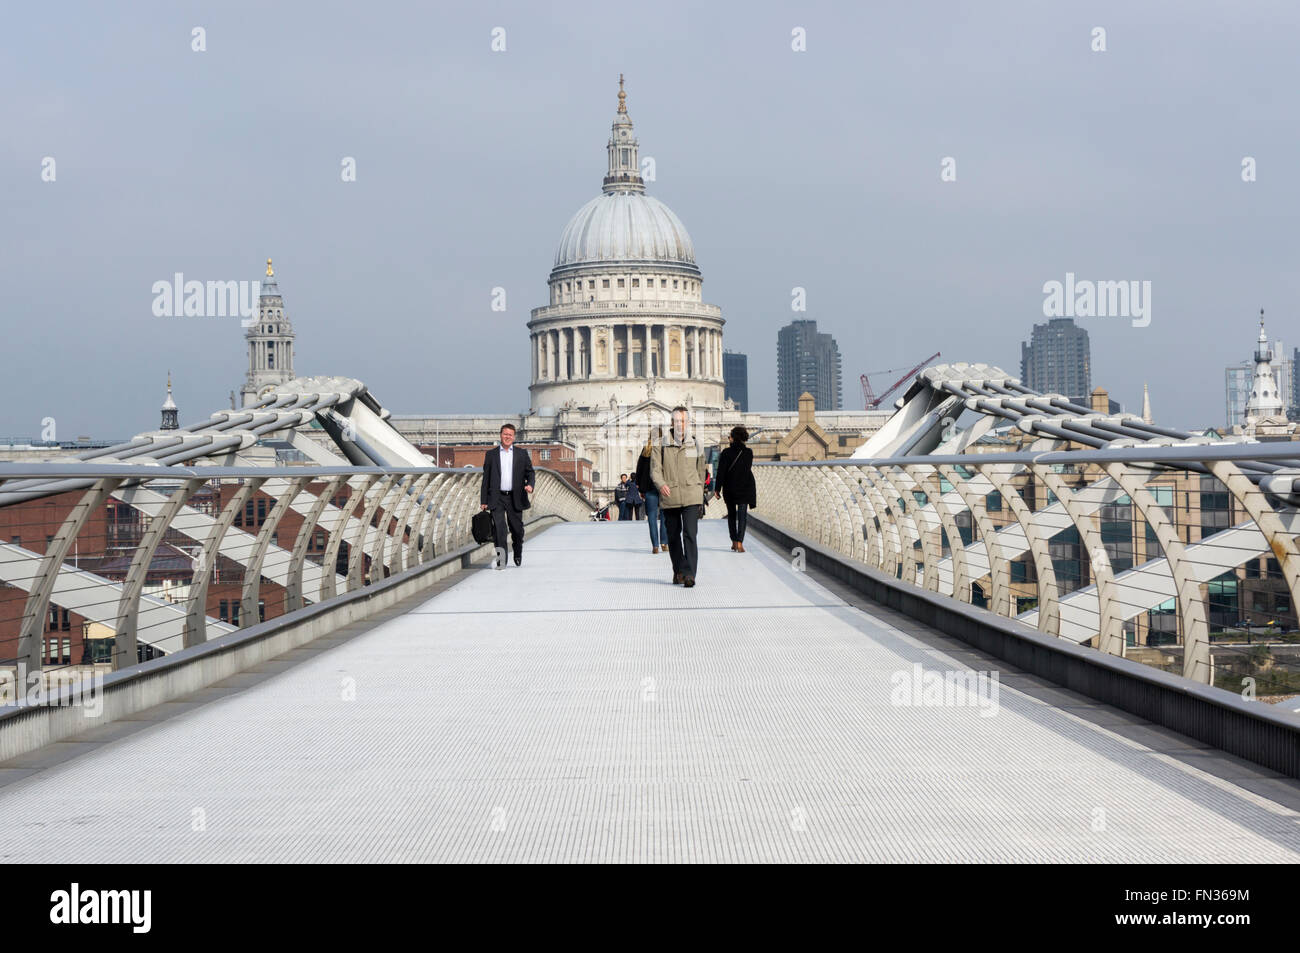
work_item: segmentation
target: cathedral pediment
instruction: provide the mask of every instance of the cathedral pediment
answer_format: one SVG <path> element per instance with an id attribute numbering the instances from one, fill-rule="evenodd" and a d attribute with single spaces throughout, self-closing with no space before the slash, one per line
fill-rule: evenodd
<path id="1" fill-rule="evenodd" d="M 670 416 L 674 405 L 669 404 L 655 398 L 649 398 L 633 406 L 623 405 L 619 406 L 617 412 L 608 420 L 610 424 L 616 425 L 622 422 L 633 423 L 643 423 L 647 414 L 656 419 L 662 418 L 666 422 Z"/>

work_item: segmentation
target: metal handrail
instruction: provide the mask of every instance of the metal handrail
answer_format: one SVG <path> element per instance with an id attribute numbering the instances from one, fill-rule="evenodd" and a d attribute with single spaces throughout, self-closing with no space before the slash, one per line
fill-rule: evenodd
<path id="1" fill-rule="evenodd" d="M 201 644 L 212 633 L 232 629 L 205 614 L 208 583 L 221 560 L 241 565 L 240 628 L 256 623 L 263 576 L 285 589 L 285 611 L 329 600 L 471 542 L 470 517 L 480 509 L 481 468 L 395 467 L 319 465 L 283 466 L 174 466 L 84 462 L 0 463 L 0 507 L 20 507 L 31 499 L 77 489 L 84 490 L 41 555 L 10 543 L 0 543 L 0 581 L 29 592 L 16 636 L 18 654 L 12 659 L 33 673 L 43 666 L 43 628 L 52 604 L 110 627 L 115 635 L 114 666 L 120 668 L 136 663 L 139 634 L 149 628 L 155 649 Z M 66 562 L 89 518 L 112 497 L 142 510 L 140 541 L 121 584 Z M 198 553 L 184 608 L 142 594 L 157 545 L 177 531 L 194 541 Z M 585 523 L 593 507 L 580 490 L 551 468 L 536 467 L 531 514 Z M 237 482 L 241 487 L 216 514 L 205 513 L 186 504 L 203 485 L 213 480 Z M 235 528 L 235 520 L 259 491 L 275 502 L 253 528 Z M 294 539 L 282 546 L 273 542 L 281 517 L 292 509 L 303 517 Z M 320 566 L 306 560 L 312 538 L 322 530 L 331 538 Z M 343 542 L 348 543 L 349 572 L 337 575 L 334 565 Z M 9 495 L 5 486 L 29 480 L 49 481 Z M 344 486 L 350 487 L 348 504 L 340 509 L 331 502 Z M 311 484 L 326 484 L 319 494 L 311 492 Z"/>
<path id="2" fill-rule="evenodd" d="M 1291 486 L 1300 486 L 1300 469 L 1285 469 L 1270 461 L 1293 462 L 1300 456 L 1294 443 L 1186 443 L 1067 451 L 1042 439 L 1027 451 L 755 462 L 760 510 L 769 521 L 913 584 L 972 604 L 976 587 L 987 593 L 990 611 L 1036 625 L 1041 632 L 1089 643 L 1109 654 L 1125 654 L 1124 625 L 1129 620 L 1172 599 L 1183 646 L 1183 675 L 1205 683 L 1214 677 L 1203 585 L 1261 556 L 1276 559 L 1293 607 L 1300 606 L 1300 515 Z M 1124 505 L 1134 528 L 1124 555 L 1138 560 L 1138 534 L 1155 541 L 1159 554 L 1120 572 L 1114 571 L 1100 527 L 1104 506 Z M 1184 494 L 1205 491 L 1204 479 L 1229 500 L 1224 525 L 1195 523 L 1199 538 L 1189 530 L 1190 498 L 1180 512 L 1163 499 L 1170 478 L 1199 481 L 1179 487 Z M 1053 570 L 1051 539 L 1071 527 L 1078 533 L 1079 563 L 1088 562 L 1092 583 L 1064 594 Z M 1032 558 L 1034 579 L 1019 581 L 1037 606 L 1019 612 L 1009 564 Z M 1019 497 L 1032 480 L 1047 495 L 1037 508 Z M 988 513 L 995 493 L 1003 502 L 995 521 Z"/>

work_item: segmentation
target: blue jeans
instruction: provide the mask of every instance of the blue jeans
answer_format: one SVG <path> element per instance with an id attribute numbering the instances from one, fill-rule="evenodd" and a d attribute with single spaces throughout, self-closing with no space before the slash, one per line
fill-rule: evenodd
<path id="1" fill-rule="evenodd" d="M 668 539 L 667 527 L 663 512 L 660 506 L 660 494 L 656 492 L 645 492 L 644 497 L 646 513 L 652 546 L 667 545 Z"/>

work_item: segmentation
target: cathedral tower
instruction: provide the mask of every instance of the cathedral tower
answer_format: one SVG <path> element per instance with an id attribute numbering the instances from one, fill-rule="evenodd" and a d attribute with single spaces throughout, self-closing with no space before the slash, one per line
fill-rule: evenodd
<path id="1" fill-rule="evenodd" d="M 272 260 L 267 258 L 266 279 L 261 284 L 258 314 L 254 323 L 249 324 L 245 333 L 248 349 L 248 364 L 245 383 L 241 391 L 241 405 L 246 407 L 256 403 L 262 391 L 295 378 L 294 365 L 294 332 L 291 323 L 284 313 L 282 298 L 272 269 Z"/>

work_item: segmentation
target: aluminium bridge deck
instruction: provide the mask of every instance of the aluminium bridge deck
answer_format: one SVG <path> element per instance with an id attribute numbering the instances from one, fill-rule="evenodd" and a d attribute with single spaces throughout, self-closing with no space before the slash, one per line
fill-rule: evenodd
<path id="1" fill-rule="evenodd" d="M 691 591 L 669 585 L 669 556 L 650 554 L 645 523 L 559 525 L 529 540 L 523 568 L 470 570 L 439 594 L 409 602 L 401 613 L 337 634 L 184 701 L 0 766 L 0 857 L 6 861 L 113 862 L 254 861 L 1167 861 L 1280 862 L 1300 860 L 1300 787 L 1267 771 L 973 654 L 965 646 L 884 609 L 856 607 L 753 537 L 747 554 L 731 554 L 722 522 L 701 523 L 700 583 Z M 926 673 L 999 670 L 997 697 L 956 692 L 947 706 L 899 704 L 918 664 Z"/>

